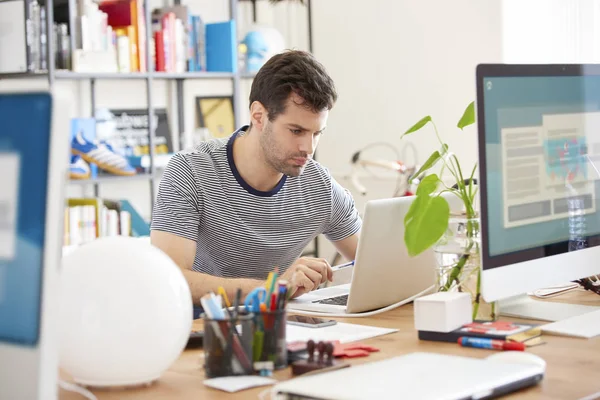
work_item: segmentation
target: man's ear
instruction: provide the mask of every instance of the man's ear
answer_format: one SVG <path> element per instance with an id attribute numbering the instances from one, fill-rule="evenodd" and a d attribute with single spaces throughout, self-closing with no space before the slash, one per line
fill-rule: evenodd
<path id="1" fill-rule="evenodd" d="M 250 118 L 253 126 L 256 126 L 261 132 L 268 117 L 266 109 L 262 103 L 258 101 L 254 101 L 250 107 Z"/>

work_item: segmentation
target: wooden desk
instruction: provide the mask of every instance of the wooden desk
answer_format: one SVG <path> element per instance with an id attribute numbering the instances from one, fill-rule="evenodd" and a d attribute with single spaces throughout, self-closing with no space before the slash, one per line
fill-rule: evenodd
<path id="1" fill-rule="evenodd" d="M 544 358 L 547 362 L 546 378 L 539 385 L 511 395 L 510 399 L 577 399 L 600 392 L 600 338 L 582 339 L 543 335 L 547 344 L 527 350 Z M 258 398 L 259 393 L 268 387 L 253 389 L 230 394 L 203 386 L 204 373 L 202 369 L 202 350 L 187 350 L 180 357 L 158 381 L 146 388 L 119 390 L 93 390 L 94 394 L 100 399 L 150 399 L 154 400 L 169 399 L 239 399 Z M 369 318 L 339 318 L 344 322 L 399 329 L 399 332 L 363 341 L 365 343 L 378 347 L 381 351 L 364 358 L 355 359 L 350 361 L 354 365 L 383 359 L 416 351 L 434 352 L 483 358 L 493 353 L 493 350 L 465 348 L 449 343 L 418 341 L 413 322 L 413 308 L 412 304 Z M 587 292 L 572 292 L 553 300 L 600 306 L 600 296 Z M 81 400 L 83 396 L 61 390 L 59 395 L 61 400 Z M 283 380 L 291 378 L 290 367 L 274 374 L 276 379 Z M 402 388 L 398 386 L 398 393 L 391 397 L 401 398 Z M 194 328 L 201 328 L 201 321 L 196 321 Z"/>

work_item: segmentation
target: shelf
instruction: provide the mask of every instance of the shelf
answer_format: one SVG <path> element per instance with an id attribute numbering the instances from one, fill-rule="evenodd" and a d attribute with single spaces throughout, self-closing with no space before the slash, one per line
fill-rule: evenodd
<path id="1" fill-rule="evenodd" d="M 68 71 L 63 70 L 55 72 L 55 78 L 58 79 L 75 80 L 98 79 L 144 79 L 148 77 L 148 73 L 141 73 L 137 72 L 129 73 L 104 73 L 100 72 L 96 73 L 91 73 Z"/>
<path id="2" fill-rule="evenodd" d="M 79 186 L 106 183 L 125 183 L 133 181 L 142 181 L 146 180 L 149 181 L 158 176 L 157 174 L 153 175 L 140 173 L 140 174 L 132 176 L 103 176 L 93 179 L 68 180 L 70 185 L 81 185 Z"/>
<path id="3" fill-rule="evenodd" d="M 185 72 L 181 73 L 159 72 L 152 72 L 152 79 L 230 79 L 234 77 L 234 73 L 228 72 L 209 72 L 202 71 L 198 72 Z"/>
<path id="4" fill-rule="evenodd" d="M 146 79 L 150 77 L 155 80 L 188 79 L 232 79 L 236 74 L 228 72 L 195 72 L 173 73 L 162 72 L 142 73 L 138 72 L 128 73 L 94 73 L 78 72 L 63 70 L 59 70 L 54 73 L 55 79 L 68 80 L 78 80 L 101 79 L 109 80 L 118 79 Z M 0 79 L 16 79 L 47 78 L 49 73 L 42 71 L 40 72 L 0 73 Z M 239 76 L 244 79 L 251 79 L 255 77 L 255 73 L 243 73 Z"/>
<path id="5" fill-rule="evenodd" d="M 23 79 L 40 78 L 44 78 L 48 76 L 47 72 L 43 71 L 39 72 L 24 72 L 4 73 L 0 73 L 0 80 L 3 79 Z"/>

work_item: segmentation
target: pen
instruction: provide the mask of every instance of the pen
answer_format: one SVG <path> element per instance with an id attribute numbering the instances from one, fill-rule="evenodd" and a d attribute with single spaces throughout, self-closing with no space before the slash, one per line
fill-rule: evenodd
<path id="1" fill-rule="evenodd" d="M 270 302 L 271 300 L 271 294 L 272 294 L 275 287 L 275 284 L 278 277 L 278 268 L 276 267 L 274 272 L 270 273 L 269 275 L 270 279 L 269 286 L 267 289 L 267 291 L 268 289 L 266 303 L 267 301 L 267 307 L 270 308 L 271 306 Z"/>
<path id="2" fill-rule="evenodd" d="M 354 266 L 355 262 L 354 260 L 351 261 L 343 264 L 337 265 L 332 267 L 332 270 L 335 271 L 346 268 L 352 266 Z"/>
<path id="3" fill-rule="evenodd" d="M 459 344 L 464 347 L 469 347 L 500 350 L 504 350 L 525 351 L 525 344 L 517 342 L 510 342 L 496 339 L 473 337 L 461 337 L 457 340 Z"/>
<path id="4" fill-rule="evenodd" d="M 217 292 L 222 298 L 225 303 L 226 307 L 231 307 L 231 304 L 226 293 L 224 288 L 221 286 L 219 286 Z"/>

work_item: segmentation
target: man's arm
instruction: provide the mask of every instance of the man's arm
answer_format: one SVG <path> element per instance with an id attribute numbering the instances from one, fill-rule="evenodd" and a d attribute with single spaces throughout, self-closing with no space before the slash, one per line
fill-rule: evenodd
<path id="1" fill-rule="evenodd" d="M 192 269 L 196 253 L 196 242 L 170 233 L 156 230 L 151 230 L 151 243 L 167 254 L 181 269 L 189 285 L 194 305 L 200 305 L 200 298 L 205 294 L 212 292 L 216 293 L 219 286 L 224 288 L 230 301 L 233 302 L 238 288 L 242 288 L 242 301 L 249 292 L 256 287 L 264 285 L 265 281 L 249 279 L 222 278 L 198 272 Z"/>
<path id="2" fill-rule="evenodd" d="M 354 234 L 341 240 L 336 241 L 332 242 L 333 244 L 341 255 L 349 261 L 355 260 L 358 243 L 359 236 L 360 232 Z"/>
<path id="3" fill-rule="evenodd" d="M 355 259 L 362 222 L 362 220 L 355 206 L 354 199 L 348 190 L 344 188 L 332 177 L 331 180 L 331 193 L 332 197 L 331 206 L 331 216 L 323 232 L 325 236 L 336 248 L 339 253 L 345 258 L 350 261 Z"/>

